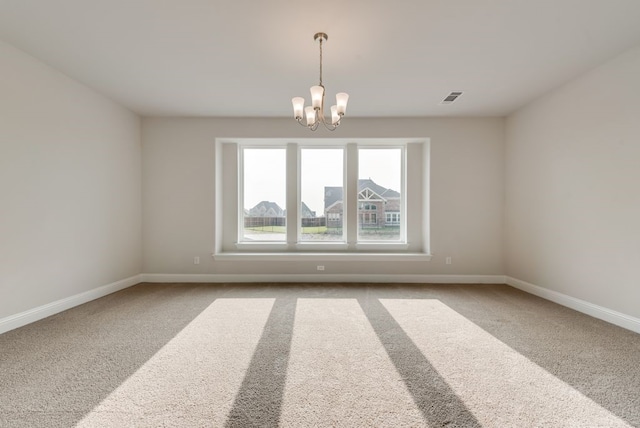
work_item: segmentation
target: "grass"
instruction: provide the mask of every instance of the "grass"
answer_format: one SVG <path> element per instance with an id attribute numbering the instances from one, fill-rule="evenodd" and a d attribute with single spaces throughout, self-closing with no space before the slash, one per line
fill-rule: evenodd
<path id="1" fill-rule="evenodd" d="M 249 231 L 261 233 L 259 232 L 270 233 L 286 233 L 286 227 L 284 226 L 263 226 L 259 227 L 248 227 L 244 229 Z"/>
<path id="2" fill-rule="evenodd" d="M 302 227 L 302 233 L 309 234 L 325 234 L 327 230 L 327 226 L 317 226 L 315 227 Z"/>
<path id="3" fill-rule="evenodd" d="M 248 227 L 244 229 L 247 230 L 258 233 L 286 233 L 286 226 L 261 226 L 259 227 Z M 326 226 L 318 226 L 316 227 L 302 227 L 302 233 L 309 234 L 325 234 L 327 229 Z"/>
<path id="4" fill-rule="evenodd" d="M 374 228 L 369 228 L 361 229 L 358 233 L 362 236 L 377 236 L 383 239 L 389 239 L 389 237 L 395 237 L 399 232 L 399 227 L 392 227 Z M 286 226 L 262 226 L 258 227 L 248 227 L 244 229 L 256 233 L 286 233 Z M 323 235 L 327 233 L 327 226 L 315 226 L 313 227 L 302 227 L 302 233 L 306 234 Z"/>

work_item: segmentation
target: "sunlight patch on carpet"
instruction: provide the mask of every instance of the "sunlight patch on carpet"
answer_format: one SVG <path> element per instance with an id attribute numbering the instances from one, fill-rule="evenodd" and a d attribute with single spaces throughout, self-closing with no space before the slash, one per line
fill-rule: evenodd
<path id="1" fill-rule="evenodd" d="M 508 346 L 438 300 L 380 299 L 381 302 L 442 377 L 455 392 L 483 426 L 616 427 L 631 427 L 627 423 Z"/>
<path id="2" fill-rule="evenodd" d="M 216 300 L 122 384 L 78 423 L 78 427 L 166 426 L 197 425 L 223 426 L 242 382 L 273 305 L 274 299 L 229 299 Z"/>
<path id="3" fill-rule="evenodd" d="M 356 299 L 315 299 L 298 299 L 284 399 L 280 421 L 282 426 L 364 426 L 424 426 L 424 420 L 402 380 Z"/>

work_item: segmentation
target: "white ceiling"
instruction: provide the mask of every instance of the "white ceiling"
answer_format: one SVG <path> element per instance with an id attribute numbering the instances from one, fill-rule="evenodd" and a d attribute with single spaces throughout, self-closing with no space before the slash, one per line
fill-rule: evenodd
<path id="1" fill-rule="evenodd" d="M 373 117 L 406 116 L 501 116 L 640 42 L 640 0 L 325 0 L 320 2 L 277 0 L 0 0 L 0 38 L 143 115 L 212 116 L 292 116 L 290 98 L 299 95 L 309 99 L 308 87 L 318 82 L 318 47 L 313 34 L 322 30 L 330 36 L 324 47 L 324 83 L 329 97 L 342 90 L 350 94 L 347 116 Z M 438 103 L 453 90 L 466 92 L 455 104 L 444 106 Z"/>

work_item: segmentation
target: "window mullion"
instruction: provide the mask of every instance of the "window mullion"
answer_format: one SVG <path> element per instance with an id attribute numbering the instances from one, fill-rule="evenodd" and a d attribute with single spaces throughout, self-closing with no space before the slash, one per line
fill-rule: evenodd
<path id="1" fill-rule="evenodd" d="M 298 144 L 294 143 L 287 143 L 286 163 L 287 167 L 286 176 L 286 193 L 287 197 L 286 208 L 286 220 L 287 242 L 290 247 L 294 248 L 298 241 L 300 230 L 300 174 L 300 165 Z"/>
<path id="2" fill-rule="evenodd" d="M 345 163 L 345 188 L 343 206 L 345 222 L 344 226 L 346 230 L 346 238 L 349 249 L 355 249 L 357 242 L 358 204 L 358 146 L 354 143 L 346 144 Z"/>

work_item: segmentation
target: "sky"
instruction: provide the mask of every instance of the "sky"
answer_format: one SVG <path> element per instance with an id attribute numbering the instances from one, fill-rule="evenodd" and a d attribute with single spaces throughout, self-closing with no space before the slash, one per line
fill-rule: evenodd
<path id="1" fill-rule="evenodd" d="M 286 209 L 286 149 L 244 149 L 244 208 L 249 209 L 264 200 L 275 202 L 282 208 Z M 301 190 L 302 200 L 318 217 L 324 214 L 324 186 L 343 186 L 343 149 L 303 148 L 301 152 Z M 359 149 L 359 178 L 364 179 L 370 178 L 380 186 L 400 191 L 401 177 L 401 149 L 384 149 Z"/>

